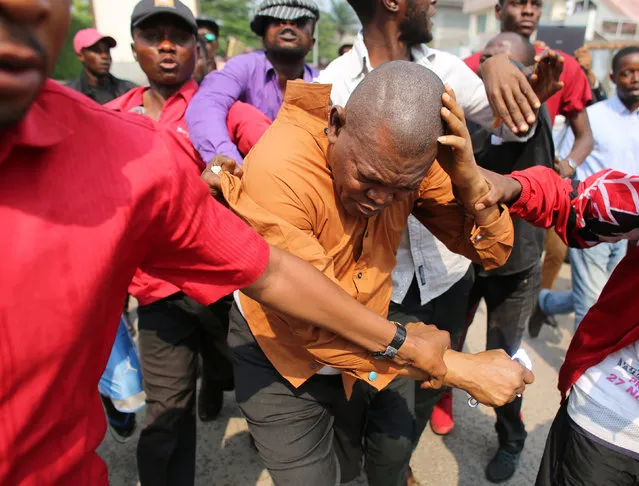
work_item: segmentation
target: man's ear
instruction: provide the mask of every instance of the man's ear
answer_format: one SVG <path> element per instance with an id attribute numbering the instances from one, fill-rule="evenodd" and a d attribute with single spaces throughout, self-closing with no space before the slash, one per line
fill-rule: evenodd
<path id="1" fill-rule="evenodd" d="M 134 43 L 131 43 L 131 48 L 132 54 L 136 62 L 138 62 L 138 58 L 136 49 Z"/>
<path id="2" fill-rule="evenodd" d="M 391 12 L 396 13 L 400 10 L 399 0 L 381 0 L 382 7 Z"/>
<path id="3" fill-rule="evenodd" d="M 332 106 L 329 116 L 328 132 L 327 132 L 329 144 L 335 144 L 339 135 L 341 131 L 344 127 L 346 122 L 346 111 L 343 107 L 339 106 Z"/>
<path id="4" fill-rule="evenodd" d="M 82 50 L 78 53 L 76 53 L 77 58 L 80 63 L 84 64 L 85 60 L 84 54 Z"/>
<path id="5" fill-rule="evenodd" d="M 614 73 L 611 73 L 608 75 L 611 82 L 616 85 L 617 83 L 615 81 L 614 77 Z"/>
<path id="6" fill-rule="evenodd" d="M 502 6 L 499 0 L 498 0 L 496 4 L 495 5 L 495 16 L 498 21 L 501 21 Z"/>

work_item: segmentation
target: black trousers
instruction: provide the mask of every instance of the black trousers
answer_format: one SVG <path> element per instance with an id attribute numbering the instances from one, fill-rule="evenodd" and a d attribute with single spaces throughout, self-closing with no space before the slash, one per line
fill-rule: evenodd
<path id="1" fill-rule="evenodd" d="M 193 485 L 195 480 L 196 430 L 195 406 L 196 400 L 196 382 L 198 371 L 198 359 L 201 354 L 203 363 L 202 378 L 218 388 L 229 389 L 233 387 L 233 371 L 226 339 L 228 330 L 228 313 L 232 300 L 230 296 L 210 306 L 202 305 L 180 292 L 171 296 L 138 309 L 140 355 L 144 381 L 144 389 L 147 395 L 146 424 L 140 435 L 137 452 L 139 478 L 143 486 Z"/>
<path id="2" fill-rule="evenodd" d="M 535 307 L 540 289 L 541 277 L 541 266 L 538 264 L 520 273 L 504 276 L 481 276 L 478 270 L 469 301 L 469 308 L 476 308 L 482 298 L 486 300 L 488 322 L 487 329 L 487 350 L 504 349 L 511 357 L 519 349 L 526 327 Z M 518 398 L 504 406 L 496 408 L 497 421 L 495 426 L 498 436 L 500 447 L 511 453 L 519 453 L 523 449 L 527 434 L 521 415 L 522 398 Z"/>
<path id="3" fill-rule="evenodd" d="M 401 305 L 391 302 L 388 316 L 389 320 L 395 321 L 405 324 L 412 322 L 422 322 L 435 325 L 441 330 L 450 332 L 452 350 L 455 349 L 465 325 L 467 304 L 474 281 L 474 272 L 472 264 L 465 275 L 449 289 L 441 295 L 422 306 L 418 284 L 415 277 Z M 420 382 L 414 382 L 416 426 L 416 433 L 414 442 L 416 446 L 431 416 L 433 409 L 446 389 L 427 390 L 420 388 Z"/>
<path id="4" fill-rule="evenodd" d="M 562 406 L 557 414 L 550 430 L 536 482 L 536 486 L 639 486 L 639 460 L 607 447 L 594 440 L 578 428 L 568 416 L 567 403 Z"/>
<path id="5" fill-rule="evenodd" d="M 296 389 L 277 372 L 262 351 L 237 307 L 233 306 L 230 316 L 229 344 L 234 362 L 237 401 L 247 421 L 261 458 L 268 469 L 275 484 L 279 486 L 334 486 L 339 483 L 352 481 L 360 475 L 363 461 L 369 486 L 406 486 L 414 429 L 413 403 L 406 402 L 414 383 L 401 379 L 395 380 L 380 392 L 361 380 L 355 384 L 351 398 L 347 401 L 341 375 L 329 376 L 315 375 Z M 372 411 L 369 406 L 374 399 L 377 406 Z"/>

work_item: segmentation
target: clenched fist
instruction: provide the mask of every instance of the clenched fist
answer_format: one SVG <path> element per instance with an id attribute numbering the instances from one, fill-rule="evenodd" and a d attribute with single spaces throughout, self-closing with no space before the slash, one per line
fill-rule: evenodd
<path id="1" fill-rule="evenodd" d="M 219 175 L 219 172 L 223 170 L 237 177 L 241 178 L 243 174 L 241 166 L 237 164 L 235 160 L 227 156 L 221 155 L 217 155 L 208 163 L 206 168 L 202 173 L 201 178 L 209 187 L 210 192 L 213 197 L 221 201 L 223 200 Z"/>
<path id="2" fill-rule="evenodd" d="M 502 406 L 513 401 L 518 395 L 523 393 L 526 385 L 534 382 L 534 374 L 516 361 L 512 360 L 504 350 L 492 350 L 472 355 L 457 353 L 446 357 L 447 371 L 446 384 L 465 390 L 474 398 L 485 405 L 496 407 Z"/>

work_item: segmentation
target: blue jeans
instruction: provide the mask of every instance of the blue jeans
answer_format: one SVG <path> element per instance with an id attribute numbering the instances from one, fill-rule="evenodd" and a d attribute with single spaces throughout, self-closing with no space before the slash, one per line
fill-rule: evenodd
<path id="1" fill-rule="evenodd" d="M 539 299 L 540 308 L 547 314 L 565 314 L 575 311 L 575 329 L 593 304 L 597 301 L 602 290 L 616 266 L 627 253 L 627 240 L 615 243 L 602 243 L 594 247 L 586 249 L 569 248 L 572 276 L 572 291 L 556 293 L 542 290 Z"/>

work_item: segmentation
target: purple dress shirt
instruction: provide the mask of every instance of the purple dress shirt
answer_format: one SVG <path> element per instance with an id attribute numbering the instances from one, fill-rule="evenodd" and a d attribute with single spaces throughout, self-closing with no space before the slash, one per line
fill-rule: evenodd
<path id="1" fill-rule="evenodd" d="M 260 110 L 271 120 L 275 119 L 283 101 L 281 90 L 279 86 L 277 74 L 262 50 L 253 53 L 237 56 L 228 61 L 223 70 L 210 73 L 204 80 L 186 112 L 186 120 L 191 141 L 199 152 L 205 162 L 210 161 L 215 155 L 222 154 L 230 157 L 241 163 L 243 159 L 240 153 L 229 137 L 226 121 L 229 108 L 238 100 L 251 104 Z M 306 63 L 304 70 L 304 80 L 310 82 L 317 76 L 317 72 Z"/>

